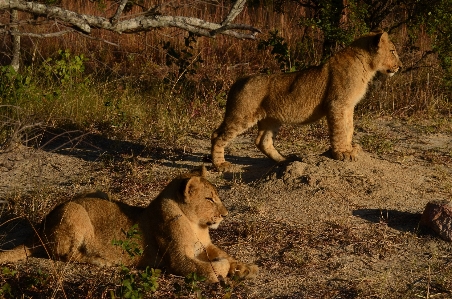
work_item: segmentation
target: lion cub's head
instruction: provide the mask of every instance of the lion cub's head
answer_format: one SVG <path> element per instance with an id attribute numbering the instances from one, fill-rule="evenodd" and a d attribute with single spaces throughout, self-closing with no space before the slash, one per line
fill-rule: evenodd
<path id="1" fill-rule="evenodd" d="M 401 69 L 402 65 L 394 45 L 390 40 L 388 34 L 382 31 L 376 31 L 368 34 L 359 38 L 352 43 L 352 46 L 357 46 L 357 47 L 366 49 L 370 56 L 370 61 L 372 68 L 376 70 L 381 73 L 391 76 L 393 75 Z"/>
<path id="2" fill-rule="evenodd" d="M 183 175 L 179 191 L 180 195 L 180 204 L 181 209 L 191 222 L 199 224 L 202 227 L 208 227 L 213 229 L 217 228 L 224 217 L 229 213 L 219 198 L 216 188 L 205 178 L 206 174 L 206 170 L 204 166 L 200 170 L 187 174 Z"/>

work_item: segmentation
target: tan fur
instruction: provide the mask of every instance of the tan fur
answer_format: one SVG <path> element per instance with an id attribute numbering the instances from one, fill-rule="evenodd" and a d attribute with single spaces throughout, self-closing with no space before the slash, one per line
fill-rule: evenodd
<path id="1" fill-rule="evenodd" d="M 221 201 L 215 187 L 205 179 L 206 170 L 203 166 L 200 172 L 183 174 L 173 180 L 146 208 L 134 207 L 118 202 L 109 201 L 107 194 L 100 192 L 87 194 L 62 204 L 48 214 L 42 224 L 39 236 L 41 240 L 34 240 L 34 244 L 45 244 L 45 251 L 54 259 L 95 264 L 104 266 L 121 264 L 142 267 L 166 268 L 168 272 L 179 275 L 186 275 L 195 271 L 212 282 L 218 281 L 219 276 L 225 277 L 235 275 L 241 278 L 254 278 L 258 271 L 257 266 L 239 262 L 210 242 L 209 228 L 216 228 L 228 213 Z M 144 249 L 144 255 L 132 258 L 119 247 L 112 245 L 112 240 L 125 240 L 124 231 L 128 231 L 134 224 L 138 224 L 138 229 L 141 234 L 140 246 Z M 12 250 L 0 253 L 0 262 L 9 262 L 19 260 L 43 252 L 43 246 L 34 247 L 30 244 L 19 246 Z"/>
<path id="2" fill-rule="evenodd" d="M 322 65 L 297 72 L 281 74 L 265 75 L 261 74 L 242 78 L 233 84 L 228 96 L 224 120 L 218 128 L 212 135 L 212 146 L 211 151 L 213 163 L 218 170 L 223 171 L 228 169 L 230 165 L 224 158 L 224 147 L 239 134 L 257 123 L 259 132 L 255 142 L 256 146 L 267 156 L 277 162 L 286 160 L 273 146 L 273 139 L 283 123 L 302 124 L 312 123 L 326 115 L 329 129 L 332 158 L 340 160 L 355 160 L 360 149 L 358 145 L 352 145 L 354 107 L 365 95 L 369 82 L 378 71 L 390 75 L 400 70 L 401 64 L 393 44 L 385 32 L 367 34 L 359 38 L 350 45 L 334 55 Z"/>

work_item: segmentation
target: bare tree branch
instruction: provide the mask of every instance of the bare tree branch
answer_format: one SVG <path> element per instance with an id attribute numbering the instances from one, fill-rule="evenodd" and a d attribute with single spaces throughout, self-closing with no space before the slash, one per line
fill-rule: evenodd
<path id="1" fill-rule="evenodd" d="M 128 1 L 129 0 L 121 0 L 121 2 L 117 9 L 117 10 L 114 16 L 112 17 L 111 22 L 112 24 L 116 24 L 118 22 L 119 18 L 123 11 Z"/>
<path id="2" fill-rule="evenodd" d="M 241 24 L 230 24 L 237 16 L 243 9 L 246 3 L 246 0 L 237 0 L 231 9 L 229 13 L 222 22 L 220 28 L 211 31 L 209 35 L 214 36 L 217 34 L 228 34 L 224 32 L 235 29 L 242 30 L 248 30 L 255 33 L 260 33 L 261 31 L 254 28 L 250 26 Z"/>
<path id="3" fill-rule="evenodd" d="M 246 3 L 246 0 L 237 0 L 233 6 L 232 7 L 229 13 L 226 17 L 221 24 L 221 26 L 225 26 L 231 23 L 240 13 L 243 9 Z"/>
<path id="4" fill-rule="evenodd" d="M 72 29 L 68 30 L 61 31 L 57 32 L 49 33 L 34 33 L 20 32 L 9 30 L 2 29 L 1 31 L 0 29 L 0 33 L 7 33 L 13 36 L 25 36 L 39 38 L 45 38 L 56 37 L 60 36 L 70 33 L 78 32 L 77 31 Z"/>
<path id="5" fill-rule="evenodd" d="M 83 32 L 89 34 L 92 28 L 104 29 L 120 33 L 133 33 L 147 31 L 153 28 L 172 27 L 179 28 L 200 35 L 210 37 L 219 33 L 243 39 L 255 39 L 256 33 L 260 32 L 257 28 L 247 25 L 236 24 L 228 25 L 242 10 L 246 1 L 240 0 L 236 2 L 228 15 L 221 24 L 209 22 L 197 18 L 178 16 L 165 16 L 156 14 L 150 15 L 139 16 L 121 21 L 119 21 L 119 15 L 123 12 L 119 7 L 116 13 L 118 16 L 118 22 L 113 22 L 107 18 L 78 13 L 59 7 L 47 5 L 35 2 L 29 2 L 22 0 L 0 0 L 0 10 L 7 9 L 15 9 L 37 15 L 45 16 L 49 18 L 58 19 Z M 248 33 L 241 32 L 236 30 L 241 30 L 248 31 Z M 126 2 L 122 0 L 121 5 Z"/>
<path id="6" fill-rule="evenodd" d="M 9 34 L 13 36 L 25 36 L 37 38 L 43 38 L 58 37 L 67 34 L 72 33 L 76 33 L 90 39 L 100 41 L 114 46 L 119 47 L 119 44 L 111 42 L 107 40 L 85 34 L 79 31 L 72 29 L 57 32 L 49 33 L 41 33 L 19 32 L 14 32 L 11 30 L 0 29 L 0 33 L 5 33 Z"/>
<path id="7" fill-rule="evenodd" d="M 31 13 L 37 15 L 41 15 L 46 16 L 50 18 L 57 18 L 62 21 L 70 24 L 82 31 L 88 33 L 91 31 L 91 27 L 82 15 L 59 7 L 52 6 L 48 6 L 40 3 L 23 1 L 24 0 L 0 0 L 0 9 L 16 9 L 22 11 Z"/>

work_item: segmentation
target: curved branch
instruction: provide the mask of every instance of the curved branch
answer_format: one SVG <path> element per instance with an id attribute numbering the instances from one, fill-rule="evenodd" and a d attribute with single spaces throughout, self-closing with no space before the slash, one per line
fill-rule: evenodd
<path id="1" fill-rule="evenodd" d="M 45 16 L 49 18 L 58 19 L 83 32 L 89 34 L 92 28 L 96 28 L 103 29 L 120 33 L 133 33 L 147 31 L 153 28 L 172 27 L 179 28 L 203 36 L 211 37 L 215 34 L 222 34 L 244 39 L 255 39 L 255 34 L 261 31 L 249 25 L 233 24 L 229 24 L 241 11 L 244 6 L 245 0 L 238 0 L 233 6 L 230 12 L 221 24 L 209 22 L 197 18 L 178 16 L 146 15 L 132 18 L 121 21 L 117 20 L 122 10 L 119 8 L 117 12 L 118 17 L 111 20 L 103 17 L 81 14 L 58 7 L 43 4 L 35 2 L 29 2 L 22 0 L 0 0 L 0 9 L 15 9 L 37 15 Z M 252 33 L 244 33 L 236 30 L 244 30 Z"/>
<path id="2" fill-rule="evenodd" d="M 225 26 L 230 24 L 237 16 L 243 9 L 246 3 L 246 0 L 237 0 L 232 7 L 229 13 L 225 18 L 221 24 L 221 26 Z"/>

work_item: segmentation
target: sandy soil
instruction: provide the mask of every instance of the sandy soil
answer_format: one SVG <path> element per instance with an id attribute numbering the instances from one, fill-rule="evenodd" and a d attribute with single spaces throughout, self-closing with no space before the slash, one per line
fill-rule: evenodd
<path id="1" fill-rule="evenodd" d="M 228 148 L 226 158 L 236 166 L 231 173 L 210 172 L 209 178 L 217 187 L 230 215 L 212 235 L 215 242 L 238 259 L 258 264 L 260 272 L 256 280 L 237 285 L 232 298 L 452 298 L 452 245 L 419 226 L 420 215 L 428 201 L 449 198 L 452 192 L 452 125 L 447 121 L 407 121 L 382 119 L 357 121 L 356 139 L 366 150 L 357 162 L 349 163 L 332 160 L 327 155 L 328 143 L 324 129 L 315 128 L 298 131 L 292 128 L 284 129 L 276 146 L 285 154 L 297 154 L 298 160 L 277 165 L 262 155 L 254 146 L 252 132 L 241 136 Z M 185 138 L 179 147 L 157 144 L 145 147 L 138 144 L 92 136 L 75 145 L 54 151 L 50 147 L 37 149 L 20 146 L 0 156 L 0 199 L 4 201 L 1 212 L 0 242 L 5 249 L 23 241 L 24 237 L 32 231 L 29 224 L 35 224 L 58 203 L 86 190 L 99 189 L 110 192 L 116 199 L 137 205 L 146 205 L 173 176 L 204 163 L 211 147 L 208 139 L 195 136 Z M 55 263 L 45 259 L 31 258 L 27 261 L 8 266 L 19 271 L 14 277 L 3 274 L 2 279 L 13 286 L 13 293 L 36 298 L 111 298 L 110 292 L 118 286 L 119 271 L 86 265 Z M 182 279 L 165 274 L 153 298 L 170 298 L 174 292 L 174 283 Z M 39 287 L 27 287 L 26 280 L 36 276 L 38 269 L 50 274 Z M 208 286 L 202 286 L 205 298 L 222 298 L 223 289 L 216 293 Z M 196 294 L 188 292 L 185 296 L 194 298 Z"/>

